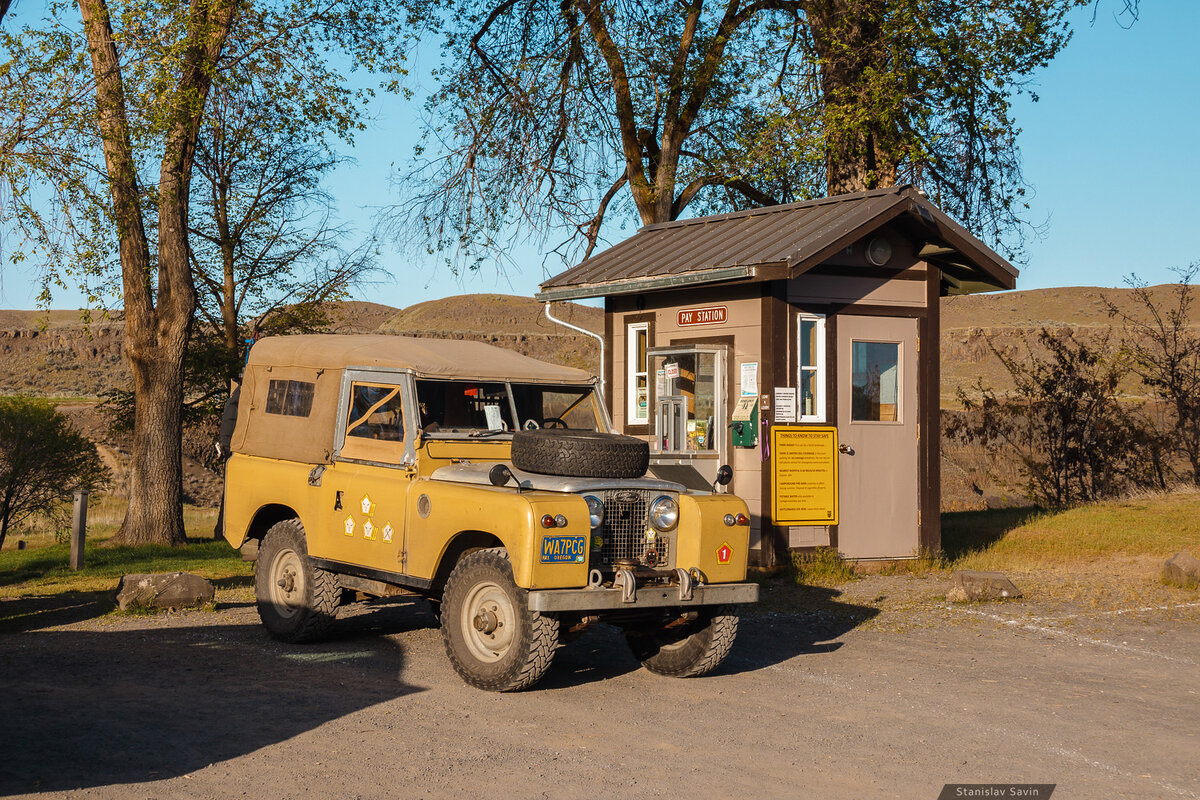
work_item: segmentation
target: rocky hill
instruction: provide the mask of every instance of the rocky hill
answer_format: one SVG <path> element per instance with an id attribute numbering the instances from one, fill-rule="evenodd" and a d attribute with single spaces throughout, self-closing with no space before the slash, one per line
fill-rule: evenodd
<path id="1" fill-rule="evenodd" d="M 1115 331 L 1104 298 L 1131 312 L 1137 309 L 1130 290 L 1073 287 L 947 298 L 942 300 L 942 407 L 955 409 L 960 387 L 971 393 L 977 381 L 1003 392 L 1012 383 L 991 348 L 1019 352 L 1034 342 L 1038 329 L 1068 330 L 1093 341 Z M 77 312 L 0 311 L 0 394 L 20 393 L 64 398 L 63 407 L 86 433 L 104 443 L 102 451 L 111 466 L 120 466 L 127 444 L 108 435 L 102 416 L 87 399 L 98 397 L 104 390 L 128 384 L 129 376 L 122 352 L 123 328 L 120 319 L 100 319 L 84 323 Z M 591 370 L 598 369 L 598 347 L 595 341 L 547 320 L 541 304 L 530 298 L 491 294 L 478 294 L 445 298 L 400 309 L 372 302 L 350 301 L 334 307 L 332 331 L 348 333 L 371 332 L 484 341 L 544 360 Z M 983 452 L 947 442 L 943 450 L 943 497 L 946 508 L 964 509 L 1021 500 L 1004 494 L 1004 475 L 998 481 L 994 464 Z M 197 502 L 215 503 L 219 484 L 214 476 L 190 461 L 187 470 L 188 495 Z M 603 331 L 603 312 L 598 308 L 567 303 L 555 305 L 555 315 L 594 332 Z M 1160 302 L 1169 302 L 1170 285 L 1153 289 Z M 1139 389 L 1131 380 L 1124 390 L 1135 395 Z"/>

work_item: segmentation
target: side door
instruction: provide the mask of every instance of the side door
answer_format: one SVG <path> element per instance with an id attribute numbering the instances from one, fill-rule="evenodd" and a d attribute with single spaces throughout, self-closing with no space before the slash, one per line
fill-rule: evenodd
<path id="1" fill-rule="evenodd" d="M 837 328 L 838 436 L 842 451 L 839 457 L 839 504 L 838 549 L 849 558 L 902 558 L 916 555 L 919 542 L 919 506 L 917 320 L 912 318 L 839 315 Z"/>
<path id="2" fill-rule="evenodd" d="M 322 487 L 327 536 L 323 538 L 321 550 L 310 555 L 395 574 L 403 571 L 404 525 L 408 487 L 415 478 L 415 420 L 411 380 L 405 375 L 348 370 L 343 377 L 333 465 L 323 474 Z"/>

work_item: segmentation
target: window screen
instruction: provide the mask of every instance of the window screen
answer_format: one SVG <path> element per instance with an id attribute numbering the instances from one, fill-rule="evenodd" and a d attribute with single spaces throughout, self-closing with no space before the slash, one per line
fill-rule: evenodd
<path id="1" fill-rule="evenodd" d="M 267 401 L 265 409 L 266 413 L 290 416 L 308 417 L 311 413 L 315 384 L 307 382 L 291 380 L 270 380 Z"/>
<path id="2" fill-rule="evenodd" d="M 347 432 L 347 436 L 387 441 L 404 441 L 404 429 L 401 394 L 399 387 L 362 384 L 353 384 Z"/>

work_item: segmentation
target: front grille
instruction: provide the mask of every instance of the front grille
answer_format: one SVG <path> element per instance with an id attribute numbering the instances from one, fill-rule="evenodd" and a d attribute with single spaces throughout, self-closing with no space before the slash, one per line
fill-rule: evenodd
<path id="1" fill-rule="evenodd" d="M 600 549 L 591 549 L 591 567 L 600 569 L 611 568 L 616 561 L 631 560 L 645 566 L 668 567 L 673 562 L 670 550 L 671 536 L 658 532 L 653 540 L 647 539 L 646 532 L 648 527 L 647 514 L 650 503 L 664 492 L 660 490 L 608 490 L 599 494 L 604 506 L 604 521 L 598 529 L 593 532 L 593 537 L 599 537 L 602 542 Z M 656 555 L 653 564 L 649 563 L 647 555 L 652 548 Z"/>

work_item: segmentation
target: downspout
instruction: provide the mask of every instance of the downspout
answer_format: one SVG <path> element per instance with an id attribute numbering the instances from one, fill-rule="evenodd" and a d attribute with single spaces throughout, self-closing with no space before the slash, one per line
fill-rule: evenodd
<path id="1" fill-rule="evenodd" d="M 545 314 L 549 320 L 553 322 L 595 339 L 600 343 L 600 367 L 598 374 L 600 382 L 601 396 L 604 396 L 605 388 L 604 370 L 605 364 L 605 345 L 603 336 L 591 331 L 554 317 L 551 311 L 551 301 L 546 301 L 544 308 Z"/>

